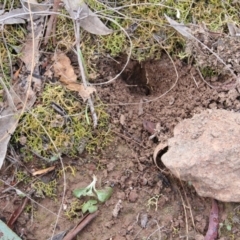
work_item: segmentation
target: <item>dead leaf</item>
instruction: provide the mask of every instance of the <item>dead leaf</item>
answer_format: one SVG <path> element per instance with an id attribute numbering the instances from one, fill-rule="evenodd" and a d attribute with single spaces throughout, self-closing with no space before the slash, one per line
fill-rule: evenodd
<path id="1" fill-rule="evenodd" d="M 233 23 L 229 23 L 231 22 L 227 23 L 228 28 L 230 36 L 237 37 L 235 36 L 240 36 L 240 28 L 239 28 Z"/>
<path id="2" fill-rule="evenodd" d="M 55 74 L 56 77 L 60 77 L 60 79 L 59 79 L 62 83 L 67 84 L 74 82 L 76 82 L 77 78 L 77 76 L 74 72 L 74 70 L 72 66 L 71 65 L 70 59 L 63 53 L 57 53 L 56 55 L 55 53 L 54 60 L 55 62 L 53 66 Z"/>
<path id="3" fill-rule="evenodd" d="M 44 11 L 44 15 L 48 15 L 52 13 L 51 12 L 47 10 L 49 9 L 51 5 L 49 4 L 41 4 L 36 2 L 38 1 L 34 0 L 21 0 L 21 1 L 23 8 L 20 8 L 14 9 L 8 12 L 2 13 L 2 15 L 0 17 L 0 24 L 23 24 L 27 21 L 26 20 L 30 18 L 29 13 L 30 12 L 32 13 L 35 18 L 35 15 L 38 15 L 37 12 L 41 12 L 41 17 L 43 14 L 42 12 Z M 29 8 L 30 5 L 30 10 Z"/>
<path id="4" fill-rule="evenodd" d="M 31 72 L 32 66 L 35 67 L 35 66 L 38 62 L 39 58 L 39 48 L 41 37 L 43 34 L 43 17 L 42 17 L 38 19 L 34 21 L 34 22 L 36 26 L 34 30 L 34 34 L 32 36 L 31 30 L 29 33 L 26 39 L 25 45 L 24 43 L 21 53 L 22 52 L 21 60 L 25 63 L 27 70 Z"/>
<path id="5" fill-rule="evenodd" d="M 188 39 L 194 39 L 193 35 L 191 34 L 191 30 L 183 24 L 181 23 L 179 23 L 175 21 L 169 17 L 165 14 L 164 15 L 165 17 L 169 23 L 171 27 L 172 27 L 182 35 Z"/>
<path id="6" fill-rule="evenodd" d="M 43 12 L 43 11 L 47 13 L 47 11 L 50 7 L 51 5 L 49 4 L 39 3 L 35 0 L 21 0 L 21 3 L 23 7 L 24 10 L 25 8 L 25 11 L 28 11 L 32 13 L 36 12 Z M 40 13 L 42 14 L 44 13 Z M 50 14 L 49 12 L 48 14 Z"/>
<path id="7" fill-rule="evenodd" d="M 82 98 L 85 101 L 89 98 L 92 93 L 96 92 L 96 88 L 89 86 L 85 87 L 81 84 L 77 82 L 77 77 L 72 66 L 71 65 L 70 59 L 63 53 L 56 53 L 54 57 L 55 62 L 53 65 L 55 76 L 59 77 L 60 82 L 62 82 L 69 90 L 78 92 L 78 93 Z"/>
<path id="8" fill-rule="evenodd" d="M 46 239 L 49 240 L 63 240 L 63 239 L 68 231 L 66 230 L 64 231 L 63 231 L 53 236 L 53 238 Z"/>
<path id="9" fill-rule="evenodd" d="M 92 93 L 96 92 L 96 88 L 95 88 L 91 86 L 87 86 L 86 88 L 81 84 L 76 83 L 72 83 L 65 86 L 70 90 L 75 91 L 79 92 L 78 93 L 82 98 L 84 102 L 89 98 Z"/>
<path id="10" fill-rule="evenodd" d="M 112 212 L 112 216 L 115 218 L 118 218 L 116 217 L 120 214 L 119 213 L 123 207 L 122 205 L 122 201 L 120 198 L 117 203 L 116 203 Z"/>
<path id="11" fill-rule="evenodd" d="M 72 18 L 75 19 L 79 17 L 80 21 L 80 25 L 82 28 L 90 33 L 98 35 L 107 35 L 113 32 L 114 31 L 106 27 L 96 14 L 91 11 L 87 5 L 81 0 L 62 0 L 64 1 L 66 10 L 67 10 Z M 78 16 L 76 15 L 80 12 L 79 16 Z M 78 10 L 81 9 L 81 11 Z"/>
<path id="12" fill-rule="evenodd" d="M 6 105 L 0 115 L 0 168 L 1 168 L 6 155 L 8 144 L 12 134 L 13 134 L 18 124 L 19 115 L 25 109 L 29 110 L 35 102 L 36 98 L 36 92 L 41 88 L 39 80 L 29 75 L 28 77 L 21 79 L 20 78 L 16 80 L 13 86 L 11 86 L 9 90 L 1 78 L 0 83 L 4 86 L 4 90 L 7 96 L 6 101 L 3 103 Z M 38 49 L 39 45 L 39 39 L 41 39 L 43 31 L 42 23 L 43 17 L 42 17 L 33 22 L 35 25 L 33 37 L 31 30 L 27 36 L 26 41 L 23 47 L 21 52 L 22 60 L 25 64 L 26 68 L 29 72 L 36 67 L 39 59 L 39 53 Z M 29 29 L 33 25 L 29 21 Z M 35 83 L 35 87 L 32 88 L 33 83 Z M 5 23 L 5 20 L 2 22 Z"/>
<path id="13" fill-rule="evenodd" d="M 29 18 L 29 14 L 22 8 L 17 8 L 19 9 L 14 9 L 9 12 L 6 12 L 0 16 L 0 23 L 3 24 L 23 24 L 25 23 L 27 18 Z"/>
<path id="14" fill-rule="evenodd" d="M 2 166 L 5 158 L 8 146 L 8 143 L 11 137 L 11 134 L 14 133 L 18 123 L 18 121 L 15 114 L 17 113 L 10 107 L 8 107 L 1 112 L 0 117 L 0 170 Z"/>

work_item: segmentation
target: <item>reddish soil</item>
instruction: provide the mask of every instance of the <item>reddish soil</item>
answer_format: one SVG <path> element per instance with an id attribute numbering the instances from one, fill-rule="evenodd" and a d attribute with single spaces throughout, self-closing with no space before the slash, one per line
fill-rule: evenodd
<path id="1" fill-rule="evenodd" d="M 213 89 L 202 80 L 195 68 L 179 61 L 175 61 L 178 76 L 177 78 L 174 66 L 167 56 L 163 56 L 160 61 L 149 61 L 141 65 L 132 60 L 124 74 L 112 84 L 98 87 L 98 95 L 105 104 L 111 117 L 111 128 L 114 137 L 111 145 L 102 152 L 91 156 L 84 153 L 76 159 L 64 158 L 64 166 L 75 166 L 77 175 L 73 175 L 68 170 L 66 174 L 66 195 L 64 199 L 64 208 L 56 225 L 55 234 L 73 228 L 81 217 L 80 211 L 78 217 L 70 220 L 64 215 L 69 209 L 72 202 L 77 200 L 72 194 L 73 189 L 87 186 L 92 180 L 92 174 L 96 175 L 98 179 L 98 187 L 111 186 L 114 190 L 112 197 L 104 204 L 99 206 L 99 215 L 78 235 L 77 239 L 92 240 L 104 240 L 181 239 L 203 239 L 207 231 L 212 199 L 202 198 L 198 196 L 192 186 L 173 177 L 169 171 L 159 162 L 160 171 L 154 163 L 152 158 L 153 152 L 159 141 L 164 142 L 173 135 L 173 129 L 182 119 L 189 118 L 207 108 L 215 108 L 239 111 L 240 107 L 239 97 L 233 99 L 232 95 L 238 91 L 234 89 L 226 90 L 223 82 L 219 82 L 215 78 L 204 79 L 212 85 L 219 86 Z M 34 240 L 43 240 L 51 238 L 56 221 L 56 217 L 61 203 L 63 187 L 63 178 L 58 178 L 57 196 L 54 200 L 49 198 L 44 199 L 33 197 L 34 201 L 29 201 L 33 211 L 28 212 L 24 211 L 18 219 L 15 225 L 15 230 L 23 239 Z M 238 204 L 222 203 L 218 202 L 221 226 L 218 239 L 240 239 L 240 212 Z M 1 194 L 0 203 L 0 216 L 8 220 L 12 212 L 21 202 L 21 198 L 17 196 L 15 191 L 8 191 Z M 113 77 L 120 69 L 117 63 L 106 61 L 101 66 L 102 79 L 108 79 L 110 73 Z M 143 121 L 149 121 L 160 124 L 158 137 L 149 140 L 150 134 L 143 126 Z M 112 216 L 113 209 L 120 199 L 122 207 L 117 216 Z M 12 178 L 3 167 L 1 177 L 5 182 L 9 182 Z M 23 185 L 17 187 L 26 191 L 30 186 Z M 49 179 L 56 177 L 51 173 L 44 177 Z M 7 186 L 2 184 L 0 187 L 0 191 L 6 190 Z"/>

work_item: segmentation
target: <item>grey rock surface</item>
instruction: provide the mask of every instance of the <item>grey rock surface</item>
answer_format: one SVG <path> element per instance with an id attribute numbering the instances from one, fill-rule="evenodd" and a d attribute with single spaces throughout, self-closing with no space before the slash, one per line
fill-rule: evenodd
<path id="1" fill-rule="evenodd" d="M 187 119 L 179 123 L 174 130 L 174 137 L 168 140 L 168 150 L 162 157 L 162 161 L 166 167 L 170 169 L 175 176 L 185 181 L 190 181 L 200 196 L 209 197 L 226 202 L 240 202 L 240 113 L 236 113 L 223 110 L 208 110 L 196 115 L 191 119 Z"/>

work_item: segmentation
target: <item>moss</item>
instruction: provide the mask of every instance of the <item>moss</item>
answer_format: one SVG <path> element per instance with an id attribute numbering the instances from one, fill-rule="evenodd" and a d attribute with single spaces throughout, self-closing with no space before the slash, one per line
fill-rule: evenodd
<path id="1" fill-rule="evenodd" d="M 217 75 L 217 72 L 209 67 L 204 67 L 206 68 L 201 68 L 200 70 L 202 74 L 202 75 L 204 78 L 209 77 L 211 77 Z"/>
<path id="2" fill-rule="evenodd" d="M 140 0 L 131 1 L 127 0 L 116 3 L 118 8 L 115 11 L 113 6 L 109 4 L 104 5 L 95 0 L 88 0 L 87 2 L 92 9 L 100 14 L 104 23 L 112 29 L 116 30 L 115 33 L 105 36 L 96 36 L 95 44 L 91 42 L 91 46 L 101 54 L 109 54 L 113 57 L 120 53 L 126 53 L 129 48 L 128 38 L 126 38 L 120 28 L 113 22 L 104 20 L 104 16 L 106 16 L 117 22 L 121 27 L 128 31 L 129 35 L 133 43 L 132 57 L 140 61 L 150 58 L 156 59 L 161 57 L 161 48 L 157 41 L 155 41 L 153 35 L 157 35 L 165 49 L 176 56 L 184 50 L 184 38 L 177 33 L 166 21 L 164 15 L 165 14 L 174 19 L 185 24 L 195 23 L 200 24 L 204 23 L 208 29 L 215 31 L 222 31 L 226 28 L 226 24 L 229 20 L 237 22 L 238 20 L 238 13 L 232 0 L 222 2 L 217 0 L 207 1 L 197 1 L 193 2 L 192 0 L 184 1 L 177 1 L 169 0 L 164 2 L 164 5 L 159 5 L 159 0 L 151 0 L 147 1 L 148 5 L 144 5 L 144 2 Z M 137 28 L 132 32 L 127 30 L 131 29 L 132 24 L 136 24 Z M 180 13 L 179 18 L 177 18 L 177 11 Z M 85 46 L 87 46 L 89 42 L 85 42 Z M 229 19 L 225 19 L 227 15 Z"/>
<path id="3" fill-rule="evenodd" d="M 36 181 L 36 182 L 32 184 L 32 188 L 35 189 L 35 195 L 39 197 L 44 197 L 46 196 L 50 198 L 55 198 L 56 196 L 56 192 L 57 182 L 58 181 L 54 180 L 47 183 L 45 183 L 41 181 Z"/>
<path id="4" fill-rule="evenodd" d="M 25 184 L 29 183 L 31 179 L 29 175 L 25 172 L 20 170 L 18 170 L 15 175 L 15 177 L 18 183 L 21 182 L 23 182 Z"/>
<path id="5" fill-rule="evenodd" d="M 58 171 L 58 177 L 62 176 L 63 174 L 63 172 L 68 172 L 69 171 L 72 175 L 74 178 L 76 174 L 76 168 L 72 166 L 68 165 L 70 166 L 63 167 L 65 168 Z"/>
<path id="6" fill-rule="evenodd" d="M 80 211 L 81 213 L 82 205 L 79 200 L 74 200 L 76 201 L 72 201 L 70 205 L 66 211 L 65 214 L 66 217 L 71 220 L 79 216 Z"/>
<path id="7" fill-rule="evenodd" d="M 161 196 L 162 195 L 156 195 L 154 196 L 149 199 L 148 200 L 147 205 L 149 211 L 153 205 L 154 208 L 155 206 L 155 211 L 159 210 L 158 209 L 158 201 Z"/>
<path id="8" fill-rule="evenodd" d="M 115 2 L 108 2 L 104 4 L 96 0 L 85 0 L 90 8 L 100 16 L 104 24 L 116 31 L 114 33 L 106 36 L 96 36 L 83 31 L 82 44 L 82 49 L 84 58 L 89 60 L 88 65 L 90 69 L 89 74 L 94 73 L 93 61 L 96 57 L 96 53 L 104 55 L 109 54 L 113 57 L 121 53 L 126 53 L 129 49 L 129 44 L 128 40 L 116 22 L 128 32 L 133 44 L 132 57 L 141 61 L 150 58 L 160 58 L 162 49 L 152 35 L 155 34 L 160 38 L 163 45 L 169 52 L 176 56 L 184 49 L 184 40 L 166 21 L 164 15 L 165 14 L 174 19 L 185 24 L 194 23 L 199 24 L 204 23 L 208 29 L 215 31 L 222 31 L 226 30 L 226 23 L 230 21 L 238 22 L 238 13 L 237 8 L 238 4 L 232 0 L 222 1 L 217 0 L 203 1 L 191 1 L 193 0 L 182 1 L 166 0 L 161 6 L 158 0 L 150 0 L 146 1 L 138 0 L 126 0 Z M 56 34 L 59 49 L 69 50 L 72 46 L 72 44 L 75 40 L 72 21 L 59 14 L 58 19 Z M 23 40 L 26 32 L 18 26 L 7 26 L 9 33 L 13 32 L 11 28 L 14 28 L 14 34 L 8 34 L 8 43 L 14 45 L 19 39 Z M 50 40 L 46 50 L 55 50 Z M 128 31 L 133 24 L 137 24 L 137 28 L 133 31 Z M 12 1 L 7 1 L 7 10 L 11 7 Z M 19 1 L 14 1 L 14 7 L 19 7 Z M 67 14 L 66 10 L 63 9 L 61 13 Z M 177 11 L 180 13 L 179 18 L 177 18 Z M 0 0 L 1 4 L 5 1 Z M 109 18 L 113 20 L 109 22 Z"/>
<path id="9" fill-rule="evenodd" d="M 13 144 L 20 143 L 20 140 L 23 136 L 26 137 L 26 143 L 22 151 L 25 161 L 29 161 L 32 157 L 32 153 L 29 154 L 29 149 L 38 155 L 39 154 L 45 157 L 49 157 L 57 155 L 61 153 L 71 156 L 75 156 L 82 152 L 85 147 L 88 152 L 96 151 L 106 146 L 111 140 L 111 135 L 109 129 L 109 117 L 100 101 L 98 100 L 96 104 L 96 111 L 99 121 L 97 129 L 92 129 L 91 115 L 86 105 L 80 103 L 73 94 L 60 85 L 46 84 L 41 97 L 35 107 L 31 111 L 24 114 L 21 119 L 12 139 Z M 62 116 L 54 110 L 53 105 L 54 104 L 61 107 L 65 112 L 67 116 Z"/>

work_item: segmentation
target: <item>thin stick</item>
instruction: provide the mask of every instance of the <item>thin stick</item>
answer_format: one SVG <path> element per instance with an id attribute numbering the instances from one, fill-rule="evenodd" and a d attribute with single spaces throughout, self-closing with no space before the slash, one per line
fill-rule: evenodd
<path id="1" fill-rule="evenodd" d="M 184 211 L 185 218 L 186 230 L 186 240 L 190 239 L 188 237 L 189 230 L 187 229 L 189 229 L 188 224 L 187 214 L 186 207 L 183 197 L 179 189 L 177 188 L 180 195 Z"/>
<path id="2" fill-rule="evenodd" d="M 83 85 L 86 89 L 88 86 L 88 84 L 86 78 L 85 71 L 81 57 L 80 42 L 80 24 L 78 20 L 78 18 L 75 22 L 74 20 L 74 29 L 76 41 L 76 52 L 78 60 L 78 62 L 82 78 Z M 91 96 L 89 96 L 88 101 L 88 105 L 89 105 L 92 116 L 93 122 L 93 127 L 95 128 L 97 127 L 98 119 Z"/>
<path id="3" fill-rule="evenodd" d="M 56 30 L 56 22 L 57 16 L 56 14 L 52 14 L 49 19 L 47 26 L 47 30 L 46 31 L 44 43 L 46 45 L 48 42 L 48 38 L 50 37 L 51 31 L 54 34 Z M 53 8 L 53 12 L 57 12 L 59 8 L 60 5 L 60 1 L 62 0 L 54 0 Z M 56 40 L 54 35 L 53 38 L 53 44 L 56 45 Z"/>
<path id="4" fill-rule="evenodd" d="M 13 213 L 10 218 L 10 219 L 7 224 L 9 228 L 13 229 L 13 226 L 16 221 L 23 211 L 29 199 L 26 196 L 22 203 L 22 205 L 17 208 Z"/>

